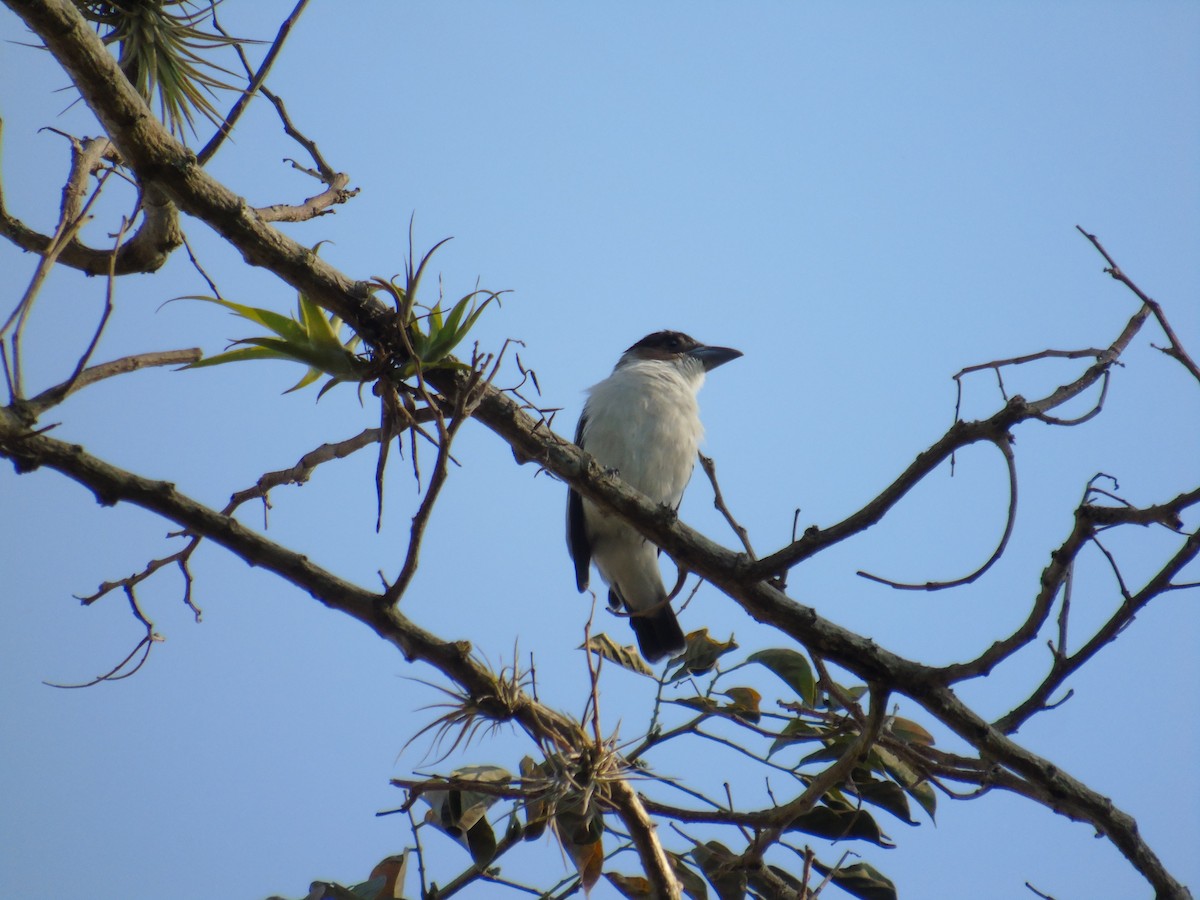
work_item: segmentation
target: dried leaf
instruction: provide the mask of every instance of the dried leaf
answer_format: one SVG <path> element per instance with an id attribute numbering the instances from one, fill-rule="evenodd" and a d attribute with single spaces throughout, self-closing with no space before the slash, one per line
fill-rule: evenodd
<path id="1" fill-rule="evenodd" d="M 604 632 L 593 636 L 583 645 L 586 649 L 623 668 L 651 678 L 657 678 L 654 672 L 643 660 L 636 647 L 631 645 L 623 646 L 618 644 Z"/>
<path id="2" fill-rule="evenodd" d="M 722 692 L 733 701 L 724 707 L 723 711 L 729 712 L 751 723 L 756 723 L 760 721 L 761 717 L 760 705 L 761 701 L 761 695 L 757 690 L 747 687 L 735 687 Z"/>
<path id="3" fill-rule="evenodd" d="M 603 876 L 614 886 L 621 895 L 632 900 L 650 900 L 655 896 L 650 882 L 644 876 L 628 876 L 617 873 L 609 872 Z"/>
<path id="4" fill-rule="evenodd" d="M 932 734 L 922 726 L 911 720 L 899 717 L 893 717 L 890 721 L 890 731 L 893 736 L 908 743 L 915 743 L 930 746 L 935 745 L 935 740 Z"/>
<path id="5" fill-rule="evenodd" d="M 732 638 L 726 642 L 717 641 L 710 637 L 706 627 L 688 634 L 686 638 L 687 644 L 686 649 L 681 658 L 681 664 L 667 679 L 668 683 L 677 682 L 691 675 L 702 675 L 714 668 L 720 657 L 737 649 L 738 645 Z"/>

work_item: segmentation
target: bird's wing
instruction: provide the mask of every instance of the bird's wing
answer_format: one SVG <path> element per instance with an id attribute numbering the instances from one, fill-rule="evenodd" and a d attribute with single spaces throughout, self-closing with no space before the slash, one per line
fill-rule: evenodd
<path id="1" fill-rule="evenodd" d="M 583 592 L 588 588 L 592 551 L 585 523 L 582 497 L 573 489 L 569 489 L 567 512 L 567 544 L 575 566 L 578 591 Z M 586 420 L 586 411 L 580 418 L 575 437 L 576 444 L 582 446 L 582 438 Z"/>

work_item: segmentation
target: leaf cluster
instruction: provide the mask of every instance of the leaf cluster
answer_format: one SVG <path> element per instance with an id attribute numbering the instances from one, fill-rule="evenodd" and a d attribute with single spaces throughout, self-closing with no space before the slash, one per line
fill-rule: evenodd
<path id="1" fill-rule="evenodd" d="M 721 664 L 739 647 L 734 640 L 716 640 L 704 628 L 689 635 L 687 647 L 660 680 L 660 688 L 693 686 L 695 690 L 664 702 L 695 714 L 688 722 L 670 729 L 655 722 L 633 751 L 618 752 L 612 745 L 589 745 L 576 753 L 552 752 L 539 762 L 527 756 L 521 761 L 519 778 L 495 763 L 465 767 L 420 786 L 419 797 L 431 806 L 425 822 L 450 836 L 469 852 L 474 869 L 498 878 L 497 859 L 519 840 L 534 840 L 550 829 L 574 865 L 581 885 L 589 889 L 603 874 L 618 891 L 631 899 L 653 896 L 645 877 L 604 870 L 606 860 L 630 845 L 611 812 L 607 785 L 631 777 L 659 780 L 643 759 L 666 742 L 714 737 L 708 727 L 727 723 L 743 731 L 739 746 L 771 773 L 786 773 L 801 793 L 813 782 L 816 772 L 852 753 L 865 721 L 858 701 L 866 694 L 865 686 L 837 684 L 795 649 L 775 648 L 759 651 L 724 669 Z M 933 819 L 937 797 L 905 747 L 933 744 L 933 737 L 919 724 L 892 715 L 881 738 L 857 759 L 844 778 L 824 792 L 807 811 L 775 820 L 781 839 L 797 834 L 837 844 L 855 840 L 887 849 L 894 846 L 877 818 L 879 809 L 915 826 L 910 800 Z M 719 841 L 694 839 L 690 852 L 667 852 L 673 872 L 687 897 L 707 898 L 712 890 L 721 899 L 776 896 L 781 884 L 796 890 L 798 896 L 815 896 L 813 884 L 820 879 L 861 900 L 894 900 L 897 891 L 891 881 L 870 863 L 821 862 L 808 849 L 802 877 L 774 863 L 747 864 L 746 858 Z M 654 677 L 632 648 L 621 646 L 603 634 L 591 637 L 585 647 L 593 654 L 640 675 Z M 731 673 L 756 668 L 767 669 L 787 688 L 776 700 L 778 712 L 763 708 L 763 691 L 745 684 L 727 686 Z M 502 797 L 512 801 L 508 811 L 491 823 L 486 815 Z M 688 820 L 658 805 L 652 811 L 661 822 Z M 756 832 L 769 825 L 773 809 L 757 812 Z M 792 762 L 783 764 L 778 758 L 797 747 L 808 751 Z M 730 825 L 745 825 L 734 817 L 724 821 Z"/>
<path id="2" fill-rule="evenodd" d="M 187 9 L 197 4 L 186 0 L 106 0 L 76 0 L 76 5 L 85 18 L 97 25 L 104 44 L 117 44 L 119 67 L 148 104 L 157 93 L 160 116 L 174 134 L 182 139 L 185 131 L 195 131 L 194 110 L 215 124 L 222 118 L 209 98 L 218 89 L 236 89 L 214 73 L 234 76 L 232 72 L 214 63 L 203 55 L 217 48 L 250 42 L 244 39 L 204 30 L 201 26 L 213 14 L 209 4 L 193 11 Z"/>
<path id="3" fill-rule="evenodd" d="M 358 334 L 342 335 L 347 327 L 340 317 L 325 310 L 303 292 L 298 293 L 297 314 L 289 317 L 265 308 L 250 306 L 215 297 L 192 295 L 178 299 L 194 299 L 221 305 L 240 317 L 267 328 L 274 336 L 255 336 L 231 340 L 232 349 L 184 367 L 198 368 L 252 360 L 274 359 L 300 363 L 308 368 L 303 377 L 284 393 L 300 390 L 324 376 L 330 377 L 319 390 L 318 399 L 335 385 L 344 382 L 364 383 L 385 376 L 389 383 L 387 393 L 430 370 L 441 368 L 468 369 L 452 356 L 493 299 L 498 302 L 500 293 L 477 289 L 460 298 L 446 311 L 441 297 L 431 306 L 421 304 L 415 299 L 423 273 L 433 253 L 449 239 L 436 244 L 414 268 L 409 257 L 403 282 L 398 276 L 388 280 L 377 277 L 371 280 L 372 291 L 386 293 L 394 303 L 405 352 L 401 357 L 382 359 L 359 349 L 364 345 Z"/>
<path id="4" fill-rule="evenodd" d="M 358 335 L 341 338 L 344 325 L 339 317 L 325 311 L 301 292 L 298 296 L 297 314 L 291 317 L 263 308 L 241 304 L 215 297 L 192 295 L 181 299 L 195 299 L 223 306 L 239 317 L 266 327 L 276 335 L 243 338 L 232 341 L 234 348 L 191 364 L 184 368 L 199 368 L 251 360 L 274 359 L 298 362 L 308 367 L 305 375 L 284 394 L 305 388 L 324 375 L 331 376 L 318 393 L 318 398 L 335 385 L 345 381 L 362 382 L 370 377 L 371 367 L 368 358 L 356 351 L 361 342 Z"/>

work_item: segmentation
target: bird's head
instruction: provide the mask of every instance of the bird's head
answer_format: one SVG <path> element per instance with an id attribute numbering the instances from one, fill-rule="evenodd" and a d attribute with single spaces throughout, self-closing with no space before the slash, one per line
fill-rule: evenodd
<path id="1" fill-rule="evenodd" d="M 659 361 L 676 364 L 688 368 L 700 365 L 700 371 L 706 372 L 743 355 L 741 351 L 726 347 L 705 345 L 681 332 L 666 330 L 650 334 L 631 346 L 622 356 L 617 368 L 636 361 Z"/>

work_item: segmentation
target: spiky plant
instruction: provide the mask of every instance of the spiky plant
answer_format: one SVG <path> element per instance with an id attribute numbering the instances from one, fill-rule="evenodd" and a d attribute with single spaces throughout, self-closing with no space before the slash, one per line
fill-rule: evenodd
<path id="1" fill-rule="evenodd" d="M 194 111 L 216 124 L 223 120 L 210 99 L 217 89 L 233 89 L 232 85 L 218 78 L 216 73 L 237 77 L 234 73 L 210 61 L 206 56 L 215 49 L 238 43 L 241 39 L 203 29 L 203 23 L 211 17 L 216 3 L 197 4 L 191 0 L 74 0 L 83 16 L 95 24 L 104 43 L 118 45 L 118 65 L 149 104 L 157 93 L 160 118 L 182 140 L 187 130 L 195 133 Z"/>

